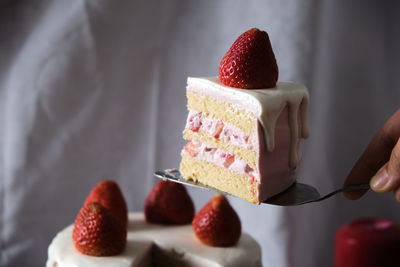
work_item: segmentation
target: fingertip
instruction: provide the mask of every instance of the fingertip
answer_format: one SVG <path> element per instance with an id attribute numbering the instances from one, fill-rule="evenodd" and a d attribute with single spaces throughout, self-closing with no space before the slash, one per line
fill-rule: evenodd
<path id="1" fill-rule="evenodd" d="M 397 188 L 394 192 L 394 194 L 396 201 L 400 203 L 400 188 Z"/>
<path id="2" fill-rule="evenodd" d="M 370 186 L 372 190 L 378 193 L 385 193 L 393 190 L 390 187 L 389 176 L 387 170 L 387 162 L 385 165 L 381 167 L 375 175 L 371 178 L 370 182 Z"/>

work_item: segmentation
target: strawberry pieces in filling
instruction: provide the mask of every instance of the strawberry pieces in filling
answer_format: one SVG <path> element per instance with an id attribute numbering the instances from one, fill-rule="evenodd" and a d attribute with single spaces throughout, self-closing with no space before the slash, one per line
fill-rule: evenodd
<path id="1" fill-rule="evenodd" d="M 202 123 L 201 120 L 201 112 L 200 112 L 190 116 L 189 115 L 188 123 L 188 127 L 191 131 L 196 132 L 198 132 Z"/>
<path id="2" fill-rule="evenodd" d="M 225 123 L 220 120 L 210 116 L 207 116 L 203 113 L 191 110 L 188 117 L 186 128 L 187 129 L 195 133 L 207 133 L 216 140 L 220 140 L 224 142 L 230 143 L 234 145 L 243 147 L 247 149 L 254 150 L 255 148 L 253 137 L 244 132 L 240 129 L 228 123 Z"/>
<path id="3" fill-rule="evenodd" d="M 225 168 L 228 168 L 235 160 L 235 156 L 229 153 L 223 153 L 222 152 L 221 157 L 224 158 L 224 162 L 223 164 Z"/>
<path id="4" fill-rule="evenodd" d="M 196 141 L 192 140 L 193 141 L 189 141 L 185 146 L 184 149 L 189 155 L 193 157 L 198 156 L 196 155 L 200 152 L 201 144 L 202 146 L 201 142 Z"/>
<path id="5" fill-rule="evenodd" d="M 226 168 L 245 175 L 249 177 L 254 176 L 256 180 L 259 176 L 252 167 L 251 167 L 242 159 L 237 157 L 233 154 L 214 147 L 210 147 L 208 144 L 195 140 L 190 140 L 185 146 L 183 152 L 194 158 L 212 163 L 218 166 Z"/>
<path id="6" fill-rule="evenodd" d="M 220 136 L 220 135 L 223 130 L 224 126 L 223 122 L 219 121 L 217 121 L 213 135 L 214 138 L 218 139 Z"/>

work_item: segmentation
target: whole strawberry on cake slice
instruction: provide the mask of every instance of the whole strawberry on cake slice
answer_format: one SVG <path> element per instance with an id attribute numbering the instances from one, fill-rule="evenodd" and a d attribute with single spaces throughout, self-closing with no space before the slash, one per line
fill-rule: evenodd
<path id="1" fill-rule="evenodd" d="M 225 55 L 222 60 L 219 67 L 219 76 L 221 83 L 227 86 L 238 88 L 249 89 L 271 88 L 275 87 L 278 79 L 278 68 L 269 37 L 267 33 L 256 28 L 252 28 L 239 36 Z"/>
<path id="2" fill-rule="evenodd" d="M 278 82 L 278 67 L 268 34 L 256 28 L 252 28 L 238 37 L 222 59 L 219 68 L 219 77 L 199 78 L 189 77 L 187 81 L 187 100 L 188 116 L 183 136 L 187 143 L 182 150 L 181 155 L 180 172 L 185 179 L 193 180 L 253 203 L 259 203 L 291 186 L 296 181 L 296 169 L 299 163 L 301 139 L 308 137 L 307 112 L 309 97 L 307 89 L 303 85 L 292 82 Z"/>

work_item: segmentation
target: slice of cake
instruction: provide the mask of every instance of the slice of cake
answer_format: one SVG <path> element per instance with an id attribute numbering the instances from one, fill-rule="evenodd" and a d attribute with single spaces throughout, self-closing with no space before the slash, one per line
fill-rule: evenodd
<path id="1" fill-rule="evenodd" d="M 241 198 L 252 203 L 259 203 L 289 187 L 296 179 L 295 171 L 300 158 L 300 138 L 308 136 L 307 111 L 309 95 L 307 89 L 302 85 L 290 82 L 276 82 L 278 71 L 267 34 L 256 29 L 251 29 L 239 37 L 225 56 L 221 63 L 219 77 L 203 78 L 187 78 L 187 105 L 189 112 L 183 135 L 184 139 L 188 141 L 181 154 L 180 172 L 185 179 L 191 179 Z M 273 86 L 263 88 L 259 86 Z"/>

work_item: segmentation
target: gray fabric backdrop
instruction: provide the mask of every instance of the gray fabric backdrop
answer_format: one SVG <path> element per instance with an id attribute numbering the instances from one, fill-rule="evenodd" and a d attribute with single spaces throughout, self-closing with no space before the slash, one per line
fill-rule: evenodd
<path id="1" fill-rule="evenodd" d="M 310 116 L 311 136 L 304 144 L 304 154 L 299 176 L 301 181 L 311 183 L 325 192 L 339 187 L 374 133 L 400 105 L 399 1 L 228 1 L 6 1 L 1 4 L 0 19 L 0 218 L 1 266 L 43 266 L 47 253 L 46 248 L 55 234 L 73 221 L 89 190 L 101 179 L 116 179 L 122 187 L 130 210 L 141 211 L 148 191 L 156 181 L 152 176 L 153 170 L 178 166 L 180 150 L 184 143 L 180 135 L 186 119 L 185 84 L 187 76 L 217 76 L 219 61 L 238 35 L 252 27 L 258 27 L 269 32 L 280 70 L 280 79 L 301 82 L 311 90 Z M 229 198 L 241 217 L 244 230 L 256 238 L 261 245 L 264 265 L 277 267 L 298 266 L 312 267 L 333 266 L 334 231 L 341 225 L 361 216 L 384 216 L 400 223 L 400 206 L 391 195 L 379 195 L 371 192 L 358 201 L 347 201 L 341 195 L 317 204 L 287 208 L 249 204 L 235 198 Z M 190 189 L 197 210 L 213 195 L 208 192 Z"/>

